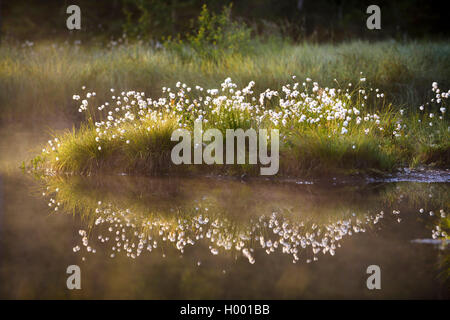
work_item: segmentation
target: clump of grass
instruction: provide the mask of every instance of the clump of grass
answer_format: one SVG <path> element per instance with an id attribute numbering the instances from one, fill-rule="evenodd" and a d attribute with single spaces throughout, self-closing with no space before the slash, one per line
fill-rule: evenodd
<path id="1" fill-rule="evenodd" d="M 78 130 L 67 131 L 54 140 L 52 144 L 57 146 L 57 152 L 47 155 L 47 160 L 51 165 L 52 169 L 61 172 L 90 173 L 98 171 L 107 172 L 131 172 L 147 174 L 163 173 L 170 168 L 170 154 L 173 144 L 170 140 L 171 133 L 176 129 L 176 123 L 171 119 L 164 119 L 159 121 L 148 120 L 142 123 L 152 129 L 137 128 L 128 123 L 120 128 L 124 131 L 120 140 L 107 137 L 100 139 L 93 123 L 82 124 Z"/>
<path id="2" fill-rule="evenodd" d="M 420 106 L 425 110 L 410 115 L 410 131 L 411 133 L 408 140 L 412 166 L 416 166 L 422 163 L 433 164 L 436 166 L 445 167 L 449 167 L 450 151 L 450 129 L 448 121 L 435 121 L 435 118 L 443 118 L 442 111 L 446 112 L 446 108 L 442 106 L 441 108 L 434 108 L 433 112 L 426 112 L 424 107 Z"/>
<path id="3" fill-rule="evenodd" d="M 170 138 L 173 131 L 178 128 L 193 129 L 195 123 L 201 122 L 204 129 L 217 128 L 225 134 L 225 129 L 276 129 L 280 132 L 281 155 L 280 162 L 282 175 L 307 175 L 361 172 L 388 172 L 397 167 L 438 162 L 448 166 L 448 122 L 445 104 L 449 94 L 440 90 L 435 82 L 432 88 L 436 97 L 419 111 L 406 116 L 404 110 L 395 111 L 380 90 L 366 87 L 366 77 L 361 76 L 357 84 L 349 84 L 344 87 L 324 88 L 309 78 L 299 83 L 294 75 L 291 82 L 284 85 L 281 92 L 269 89 L 259 94 L 254 93 L 255 81 L 240 89 L 229 77 L 221 85 L 220 89 L 205 89 L 200 86 L 191 87 L 178 81 L 175 89 L 163 87 L 164 96 L 158 99 L 146 98 L 144 92 L 130 91 L 116 94 L 113 88 L 111 100 L 95 107 L 88 100 L 96 98 L 96 92 L 86 92 L 85 98 L 74 94 L 73 99 L 81 102 L 78 111 L 86 114 L 86 122 L 81 128 L 55 137 L 39 156 L 46 167 L 59 172 L 93 173 L 98 172 L 126 172 L 152 174 L 177 171 L 170 159 L 171 150 L 174 145 Z M 227 168 L 228 173 L 255 172 L 249 165 L 236 165 Z M 201 166 L 202 171 L 210 172 L 215 167 Z"/>
<path id="4" fill-rule="evenodd" d="M 296 132 L 294 137 L 290 141 L 291 145 L 282 153 L 282 157 L 286 157 L 288 160 L 281 163 L 287 174 L 295 175 L 299 173 L 307 175 L 325 175 L 346 174 L 362 172 L 369 173 L 391 172 L 400 162 L 401 158 L 396 152 L 395 148 L 391 148 L 385 145 L 381 147 L 379 138 L 371 136 L 358 134 L 353 134 L 343 137 L 329 137 L 326 133 L 310 131 L 302 133 Z"/>

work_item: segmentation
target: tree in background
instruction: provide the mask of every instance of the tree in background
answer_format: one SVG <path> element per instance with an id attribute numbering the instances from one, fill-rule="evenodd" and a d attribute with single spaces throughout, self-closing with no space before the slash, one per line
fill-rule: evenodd
<path id="1" fill-rule="evenodd" d="M 202 10 L 202 5 L 207 3 L 209 12 L 218 15 L 224 5 L 228 5 L 233 2 L 232 15 L 235 21 L 243 21 L 252 28 L 255 34 L 264 37 L 276 35 L 298 41 L 308 40 L 321 41 L 337 41 L 355 38 L 425 38 L 447 37 L 450 26 L 450 20 L 445 18 L 444 9 L 447 0 L 400 0 L 396 1 L 384 0 L 374 1 L 382 10 L 382 30 L 368 33 L 365 22 L 367 18 L 366 9 L 369 5 L 373 4 L 373 0 L 236 0 L 232 1 L 210 0 L 119 0 L 100 1 L 82 0 L 46 0 L 45 7 L 40 0 L 14 0 L 0 3 L 2 17 L 2 36 L 22 40 L 73 36 L 86 39 L 119 37 L 125 32 L 131 37 L 158 40 L 179 35 L 184 39 L 195 31 L 197 18 Z M 82 30 L 70 33 L 65 26 L 66 9 L 69 4 L 80 5 L 83 17 Z"/>

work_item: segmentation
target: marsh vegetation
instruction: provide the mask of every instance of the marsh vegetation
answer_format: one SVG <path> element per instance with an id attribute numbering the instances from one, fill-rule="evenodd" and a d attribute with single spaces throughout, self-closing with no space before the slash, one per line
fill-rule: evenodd
<path id="1" fill-rule="evenodd" d="M 36 29 L 36 39 L 10 36 L 22 33 L 21 26 L 7 17 L 4 24 L 10 27 L 0 46 L 0 248 L 0 296 L 12 298 L 138 298 L 165 299 L 246 298 L 375 298 L 364 286 L 367 266 L 376 263 L 383 269 L 383 298 L 449 298 L 449 184 L 450 138 L 449 105 L 450 43 L 438 34 L 410 39 L 403 30 L 385 25 L 382 36 L 346 36 L 343 17 L 329 22 L 333 27 L 303 32 L 300 16 L 289 11 L 289 21 L 249 23 L 234 13 L 243 4 L 213 11 L 192 0 L 186 7 L 177 2 L 111 1 L 122 8 L 111 13 L 111 34 L 93 36 L 90 29 L 62 36 Z M 181 128 L 192 132 L 200 122 L 204 131 L 215 128 L 224 136 L 227 129 L 279 130 L 280 145 L 279 173 L 273 178 L 260 177 L 259 165 L 239 164 L 204 164 L 176 165 L 171 161 L 172 133 Z M 75 262 L 83 268 L 83 292 L 70 292 L 60 285 L 64 269 Z M 286 11 L 280 1 L 263 0 L 274 16 Z M 386 5 L 386 15 L 401 12 L 392 4 Z M 7 4 L 7 8 L 26 11 L 28 6 Z M 103 8 L 89 0 L 90 13 Z M 195 18 L 189 28 L 184 13 Z M 420 15 L 431 11 L 421 2 Z M 428 24 L 433 31 L 440 25 L 433 20 Z M 316 4 L 306 1 L 306 13 Z M 348 1 L 331 8 L 340 11 Z M 425 32 L 419 25 L 412 34 Z M 92 27 L 92 16 L 85 21 Z"/>

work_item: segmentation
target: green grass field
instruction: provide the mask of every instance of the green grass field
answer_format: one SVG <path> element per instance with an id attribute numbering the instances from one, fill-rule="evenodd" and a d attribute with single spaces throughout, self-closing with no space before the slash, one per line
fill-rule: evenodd
<path id="1" fill-rule="evenodd" d="M 443 42 L 412 42 L 400 43 L 392 41 L 373 43 L 357 41 L 339 44 L 292 44 L 274 39 L 268 42 L 252 41 L 250 51 L 220 54 L 220 59 L 201 58 L 187 51 L 181 54 L 140 44 L 98 45 L 73 45 L 45 42 L 24 47 L 16 46 L 0 46 L 0 121 L 5 125 L 18 122 L 30 126 L 52 127 L 52 121 L 63 119 L 74 124 L 74 131 L 55 134 L 59 145 L 56 151 L 47 145 L 47 152 L 34 159 L 34 164 L 60 171 L 89 173 L 105 171 L 155 174 L 179 169 L 170 165 L 171 133 L 179 125 L 189 128 L 200 114 L 209 121 L 206 125 L 224 130 L 228 128 L 276 128 L 280 130 L 280 173 L 284 175 L 308 175 L 365 172 L 389 172 L 398 167 L 430 164 L 447 167 L 450 158 L 448 114 L 444 108 L 447 101 L 444 90 L 440 103 L 436 103 L 436 92 L 431 92 L 431 84 L 436 81 L 443 90 L 447 89 L 450 64 L 450 44 Z M 167 97 L 166 102 L 143 111 L 135 106 L 114 113 L 115 130 L 125 130 L 123 135 L 109 129 L 99 138 L 95 121 L 106 121 L 108 108 L 100 112 L 96 109 L 115 95 L 123 99 L 128 91 L 145 92 L 145 99 Z M 236 85 L 234 90 L 243 89 L 254 80 L 253 93 L 240 100 L 227 90 L 224 94 L 234 103 L 232 109 L 215 103 L 216 110 L 199 102 L 191 109 L 192 101 L 201 97 L 214 99 L 205 89 L 218 87 L 229 76 Z M 200 166 L 186 170 L 216 172 L 228 174 L 258 172 L 251 166 Z M 257 106 L 261 94 L 269 88 L 278 92 L 278 98 L 268 99 L 254 112 L 237 105 L 242 102 Z M 172 100 L 161 88 L 169 87 L 176 92 L 176 82 L 184 83 L 194 90 Z M 345 109 L 357 108 L 359 114 L 340 114 L 334 118 L 335 106 L 346 102 Z M 92 91 L 96 93 L 89 101 L 88 113 L 78 112 L 81 100 Z M 323 105 L 324 93 L 328 99 L 321 111 L 311 108 L 308 98 Z M 295 82 L 299 82 L 297 92 L 308 94 L 307 98 L 291 95 Z M 282 87 L 290 83 L 290 94 L 286 97 Z M 132 94 L 129 98 L 137 103 L 142 97 Z M 270 112 L 279 112 L 284 118 L 275 119 Z M 280 98 L 293 101 L 286 108 Z M 133 114 L 133 120 L 127 119 L 125 110 Z M 204 93 L 194 89 L 196 85 L 205 88 Z M 342 130 L 344 121 L 348 122 L 345 135 Z M 73 95 L 80 95 L 80 101 L 73 101 Z M 333 95 L 328 94 L 333 87 L 337 92 Z"/>
<path id="2" fill-rule="evenodd" d="M 4 45 L 0 47 L 0 100 L 2 120 L 26 117 L 46 117 L 61 113 L 72 116 L 77 114 L 77 109 L 71 98 L 83 85 L 106 98 L 111 87 L 121 90 L 144 90 L 148 96 L 160 96 L 162 86 L 172 86 L 179 81 L 208 88 L 219 84 L 228 77 L 241 86 L 252 80 L 256 82 L 256 91 L 263 91 L 269 88 L 277 90 L 295 74 L 300 80 L 309 77 L 325 86 L 334 86 L 334 78 L 343 83 L 358 81 L 361 70 L 373 87 L 381 89 L 396 106 L 414 109 L 423 103 L 429 92 L 430 84 L 435 80 L 444 87 L 449 86 L 450 62 L 450 44 L 446 42 L 430 43 L 414 42 L 400 43 L 388 41 L 376 43 L 358 41 L 334 45 L 330 44 L 317 45 L 309 43 L 294 45 L 279 41 L 266 43 L 252 42 L 252 53 L 226 54 L 217 62 L 193 57 L 185 60 L 177 54 L 155 49 L 145 45 L 121 45 L 110 48 L 104 45 L 66 45 L 62 43 L 39 43 L 27 48 Z"/>

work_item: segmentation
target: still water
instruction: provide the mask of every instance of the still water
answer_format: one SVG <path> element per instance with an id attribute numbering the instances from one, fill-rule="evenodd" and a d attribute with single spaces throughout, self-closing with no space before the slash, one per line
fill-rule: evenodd
<path id="1" fill-rule="evenodd" d="M 70 176 L 50 176 L 37 178 L 29 174 L 12 170 L 1 175 L 0 187 L 0 298 L 19 298 L 218 299 L 381 298 L 450 298 L 450 254 L 447 234 L 450 226 L 449 209 L 450 178 L 448 172 L 432 183 L 415 178 L 372 181 L 271 181 L 258 179 L 243 181 L 226 178 L 196 178 L 105 176 L 88 177 Z M 379 265 L 381 272 L 381 290 L 368 290 L 366 268 L 371 265 Z M 81 270 L 81 290 L 67 290 L 68 265 L 78 265 Z"/>

